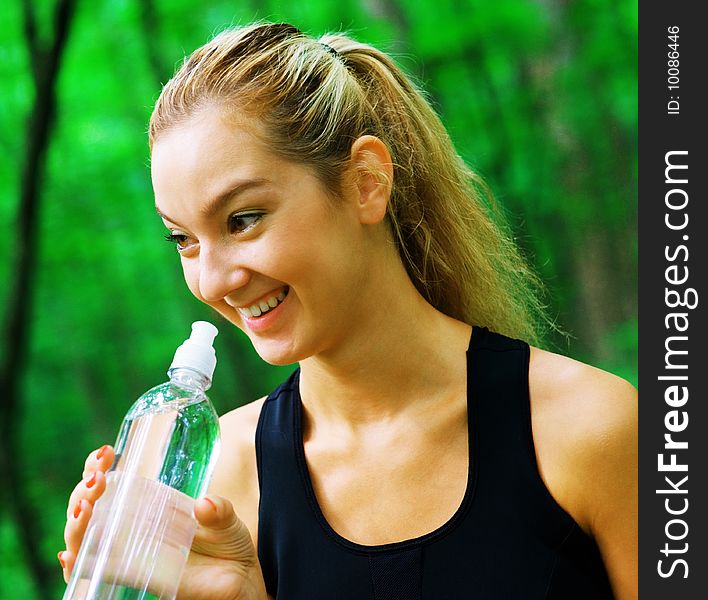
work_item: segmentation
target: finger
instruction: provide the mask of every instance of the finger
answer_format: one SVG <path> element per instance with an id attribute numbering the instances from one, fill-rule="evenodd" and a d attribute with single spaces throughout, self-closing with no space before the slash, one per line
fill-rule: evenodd
<path id="1" fill-rule="evenodd" d="M 68 583 L 75 563 L 76 555 L 70 551 L 65 550 L 58 553 L 58 558 L 61 565 L 62 570 L 62 574 L 65 582 Z"/>
<path id="2" fill-rule="evenodd" d="M 68 580 L 66 568 L 67 568 L 66 561 L 66 557 L 67 551 L 58 551 L 57 557 L 60 563 L 64 580 L 68 583 Z"/>
<path id="3" fill-rule="evenodd" d="M 85 462 L 82 478 L 85 478 L 87 474 L 96 471 L 106 472 L 112 465 L 115 455 L 113 447 L 109 445 L 105 445 L 100 448 L 90 453 Z"/>
<path id="4" fill-rule="evenodd" d="M 70 496 L 66 514 L 67 519 L 70 519 L 80 499 L 85 499 L 93 505 L 100 496 L 104 493 L 106 485 L 106 477 L 104 473 L 100 471 L 96 471 L 91 473 L 87 473 L 84 479 L 77 484 Z"/>
<path id="5" fill-rule="evenodd" d="M 195 503 L 194 512 L 198 522 L 203 526 L 216 529 L 222 529 L 229 526 L 237 518 L 232 504 L 224 498 L 213 495 L 198 499 Z"/>
<path id="6" fill-rule="evenodd" d="M 199 525 L 196 532 L 192 549 L 200 554 L 225 559 L 242 561 L 248 563 L 253 562 L 256 557 L 249 530 L 236 514 L 230 501 L 219 496 L 211 495 L 206 497 L 198 499 L 195 503 L 194 513 Z"/>
<path id="7" fill-rule="evenodd" d="M 84 499 L 80 499 L 67 521 L 64 532 L 64 538 L 67 550 L 74 555 L 77 555 L 93 510 L 92 504 Z"/>

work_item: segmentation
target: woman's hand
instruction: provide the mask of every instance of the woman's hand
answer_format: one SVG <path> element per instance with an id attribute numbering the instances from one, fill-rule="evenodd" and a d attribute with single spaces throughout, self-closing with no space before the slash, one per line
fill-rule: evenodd
<path id="1" fill-rule="evenodd" d="M 247 527 L 236 515 L 231 502 L 224 498 L 213 495 L 196 500 L 194 511 L 198 524 L 193 544 L 178 592 L 178 600 L 264 600 L 268 599 L 256 552 Z M 89 455 L 86 461 L 82 479 L 72 492 L 67 510 L 67 523 L 65 529 L 66 550 L 58 554 L 65 581 L 69 580 L 95 503 L 105 490 L 106 481 L 105 474 L 113 462 L 114 452 L 112 446 L 104 446 Z"/>
<path id="2" fill-rule="evenodd" d="M 105 491 L 106 481 L 105 474 L 112 464 L 114 459 L 114 449 L 110 446 L 106 445 L 88 455 L 85 462 L 82 480 L 76 486 L 70 496 L 67 511 L 67 521 L 64 532 L 66 550 L 59 552 L 58 557 L 62 567 L 64 580 L 68 581 L 96 501 Z"/>
<path id="3" fill-rule="evenodd" d="M 177 596 L 177 600 L 264 600 L 268 598 L 256 551 L 248 529 L 235 513 L 231 502 L 219 496 L 211 495 L 196 501 L 194 512 L 198 522 L 198 527 Z"/>

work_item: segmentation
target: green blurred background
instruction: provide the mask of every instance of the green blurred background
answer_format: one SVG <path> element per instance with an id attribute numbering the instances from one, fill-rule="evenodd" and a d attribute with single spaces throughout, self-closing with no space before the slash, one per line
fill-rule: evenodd
<path id="1" fill-rule="evenodd" d="M 0 11 L 0 216 L 4 232 L 0 239 L 3 333 L 0 409 L 0 599 L 59 598 L 64 589 L 55 553 L 62 548 L 67 497 L 81 473 L 84 457 L 95 447 L 114 440 L 122 417 L 137 395 L 161 381 L 175 347 L 185 338 L 194 319 L 210 319 L 222 329 L 216 346 L 220 362 L 211 396 L 220 414 L 270 391 L 291 369 L 269 367 L 258 358 L 245 337 L 189 295 L 173 248 L 162 241 L 163 227 L 154 213 L 145 130 L 153 101 L 181 58 L 226 26 L 260 18 L 289 21 L 313 35 L 341 29 L 391 52 L 425 86 L 464 158 L 488 180 L 507 213 L 518 241 L 549 287 L 549 312 L 572 337 L 548 339 L 548 347 L 621 375 L 637 384 L 636 110 L 637 0 L 494 0 L 310 0 L 288 4 L 265 0 L 98 0 L 5 0 Z"/>

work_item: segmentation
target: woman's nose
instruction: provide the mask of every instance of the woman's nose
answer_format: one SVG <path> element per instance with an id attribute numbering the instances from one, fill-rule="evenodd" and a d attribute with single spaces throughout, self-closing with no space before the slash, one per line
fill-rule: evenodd
<path id="1" fill-rule="evenodd" d="M 227 295 L 244 286 L 250 279 L 250 272 L 228 253 L 220 251 L 216 248 L 207 248 L 203 246 L 200 250 L 199 261 L 199 294 L 206 302 L 217 302 L 223 300 Z"/>

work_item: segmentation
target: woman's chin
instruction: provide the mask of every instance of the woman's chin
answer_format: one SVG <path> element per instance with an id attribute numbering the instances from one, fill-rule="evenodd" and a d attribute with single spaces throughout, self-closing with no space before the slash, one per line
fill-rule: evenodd
<path id="1" fill-rule="evenodd" d="M 287 366 L 298 362 L 304 358 L 295 352 L 291 346 L 270 342 L 265 342 L 261 340 L 252 340 L 251 341 L 256 352 L 262 360 L 274 366 Z"/>
<path id="2" fill-rule="evenodd" d="M 293 360 L 288 358 L 282 357 L 274 357 L 266 356 L 259 354 L 262 360 L 273 366 L 287 366 L 298 362 L 298 360 Z"/>

